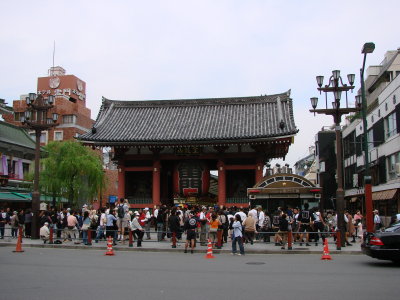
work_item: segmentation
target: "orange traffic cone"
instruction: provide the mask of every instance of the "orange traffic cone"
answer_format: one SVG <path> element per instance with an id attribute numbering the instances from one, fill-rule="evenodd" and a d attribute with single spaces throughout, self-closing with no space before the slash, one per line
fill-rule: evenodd
<path id="1" fill-rule="evenodd" d="M 332 260 L 331 255 L 330 257 L 329 251 L 327 239 L 325 239 L 324 244 L 323 250 L 323 254 L 321 258 L 321 260 Z"/>
<path id="2" fill-rule="evenodd" d="M 12 251 L 16 253 L 23 252 L 25 251 L 23 250 L 22 249 L 22 227 L 20 227 L 19 230 L 19 234 L 16 246 L 16 250 Z"/>
<path id="3" fill-rule="evenodd" d="M 207 255 L 204 257 L 208 259 L 215 258 L 215 256 L 213 256 L 212 246 L 211 239 L 208 240 L 208 244 Z"/>
<path id="4" fill-rule="evenodd" d="M 113 256 L 115 255 L 112 247 L 113 244 L 112 239 L 110 236 L 107 240 L 107 252 L 104 254 L 108 256 Z"/>

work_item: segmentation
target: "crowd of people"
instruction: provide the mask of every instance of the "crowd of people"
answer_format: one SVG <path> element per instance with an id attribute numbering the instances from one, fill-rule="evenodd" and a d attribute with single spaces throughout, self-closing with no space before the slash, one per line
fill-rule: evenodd
<path id="1" fill-rule="evenodd" d="M 131 210 L 127 199 L 121 198 L 115 205 L 97 210 L 85 205 L 79 210 L 70 209 L 41 211 L 39 216 L 40 236 L 45 243 L 50 239 L 50 229 L 53 229 L 55 239 L 57 243 L 72 241 L 88 245 L 89 235 L 97 243 L 110 237 L 115 245 L 119 243 L 125 244 L 131 230 L 138 247 L 142 246 L 143 239 L 151 240 L 153 235 L 159 242 L 171 239 L 171 245 L 176 247 L 176 241 L 180 241 L 186 236 L 185 253 L 189 248 L 192 253 L 197 243 L 205 247 L 210 240 L 214 247 L 220 247 L 224 244 L 231 243 L 233 254 L 244 255 L 244 244 L 252 245 L 255 241 L 264 242 L 272 242 L 284 249 L 288 241 L 288 232 L 292 233 L 292 242 L 300 245 L 311 246 L 311 242 L 318 244 L 321 238 L 323 242 L 327 236 L 337 237 L 334 233 L 337 229 L 337 216 L 335 212 L 322 212 L 316 207 L 310 209 L 307 202 L 303 208 L 279 207 L 272 214 L 259 207 L 250 208 L 234 207 L 229 208 L 213 206 L 158 206 L 153 209 L 148 208 Z M 0 238 L 4 238 L 5 226 L 9 225 L 11 229 L 11 238 L 16 238 L 18 234 L 18 228 L 23 228 L 23 234 L 26 238 L 31 236 L 32 213 L 28 210 L 12 211 L 8 209 L 1 208 L 0 219 Z M 357 239 L 361 242 L 363 235 L 364 218 L 358 210 L 354 215 L 346 211 L 344 217 L 346 228 L 346 245 L 351 246 Z M 377 231 L 382 224 L 378 211 L 374 211 L 374 221 Z"/>

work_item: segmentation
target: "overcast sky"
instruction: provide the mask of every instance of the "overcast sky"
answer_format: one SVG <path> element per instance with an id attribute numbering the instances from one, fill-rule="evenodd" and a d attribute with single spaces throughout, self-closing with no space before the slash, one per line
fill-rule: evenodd
<path id="1" fill-rule="evenodd" d="M 22 94 L 36 91 L 37 77 L 46 76 L 52 61 L 54 39 L 56 44 L 55 63 L 85 81 L 87 85 L 87 106 L 92 110 L 92 119 L 96 118 L 103 96 L 110 99 L 131 100 L 175 99 L 251 96 L 281 93 L 291 89 L 294 106 L 294 118 L 299 131 L 285 161 L 292 165 L 299 159 L 308 154 L 308 147 L 314 143 L 314 137 L 318 130 L 333 123 L 332 117 L 309 114 L 311 96 L 318 96 L 315 75 L 330 76 L 333 69 L 340 69 L 343 75 L 356 73 L 356 90 L 360 86 L 359 73 L 362 63 L 361 47 L 366 42 L 374 42 L 376 46 L 375 52 L 367 56 L 367 65 L 376 65 L 381 63 L 387 50 L 394 50 L 400 47 L 399 1 L 372 0 L 348 1 L 280 1 L 276 0 L 253 1 L 249 0 L 231 1 L 206 0 L 196 1 L 185 0 L 179 1 L 98 1 L 55 1 L 21 1 L 1 1 L 0 59 L 0 98 L 4 98 L 10 104 Z M 355 94 L 350 94 L 352 102 Z"/>

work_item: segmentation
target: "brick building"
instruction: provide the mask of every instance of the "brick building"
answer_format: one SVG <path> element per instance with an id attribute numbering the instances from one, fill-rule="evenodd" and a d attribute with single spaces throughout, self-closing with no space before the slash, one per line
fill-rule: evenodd
<path id="1" fill-rule="evenodd" d="M 55 113 L 59 114 L 58 125 L 48 130 L 42 132 L 41 143 L 43 146 L 52 141 L 64 141 L 73 139 L 89 131 L 92 127 L 95 121 L 91 119 L 91 110 L 86 105 L 86 83 L 82 80 L 74 75 L 67 75 L 65 69 L 59 66 L 49 68 L 49 75 L 45 77 L 39 77 L 37 83 L 37 89 L 36 93 L 45 96 L 54 95 L 54 107 L 48 113 Z M 22 95 L 19 100 L 13 100 L 13 106 L 14 114 L 4 114 L 3 117 L 6 122 L 17 126 L 21 126 L 21 118 L 26 110 L 27 106 L 25 98 L 29 95 Z M 109 196 L 117 194 L 116 180 L 112 180 L 116 175 L 116 171 L 105 168 L 105 172 L 107 179 L 107 185 L 100 199 L 108 199 Z M 28 130 L 28 134 L 35 138 L 35 132 Z M 33 115 L 33 120 L 37 117 Z"/>
<path id="2" fill-rule="evenodd" d="M 49 113 L 58 113 L 59 117 L 58 121 L 59 125 L 49 130 L 42 133 L 41 144 L 46 144 L 51 141 L 57 141 L 70 140 L 88 131 L 92 126 L 94 122 L 91 118 L 91 110 L 86 107 L 86 83 L 74 75 L 66 75 L 66 71 L 60 66 L 50 68 L 48 77 L 38 77 L 37 94 L 48 95 L 55 95 L 54 107 Z M 25 99 L 27 95 L 22 95 L 19 100 L 13 100 L 14 115 L 4 115 L 5 121 L 17 125 L 21 125 L 21 119 L 27 106 Z M 34 132 L 31 133 L 34 137 Z"/>

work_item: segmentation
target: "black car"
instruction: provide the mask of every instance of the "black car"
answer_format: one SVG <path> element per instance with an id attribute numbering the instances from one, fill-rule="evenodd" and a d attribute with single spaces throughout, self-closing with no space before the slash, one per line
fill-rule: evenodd
<path id="1" fill-rule="evenodd" d="M 372 233 L 368 233 L 364 235 L 364 241 L 361 246 L 363 253 L 374 258 L 385 260 L 390 260 L 400 264 L 400 223 L 395 223 L 397 224 L 393 224 L 381 232 Z"/>

